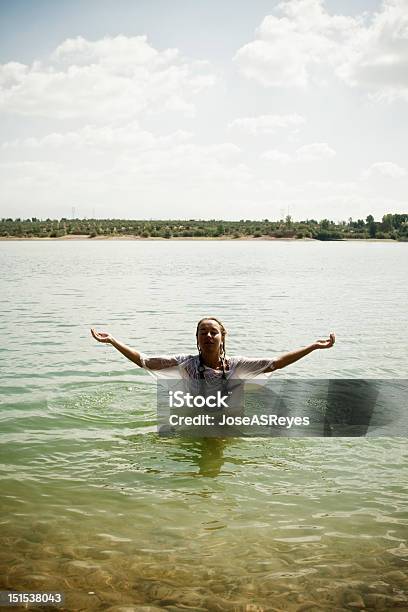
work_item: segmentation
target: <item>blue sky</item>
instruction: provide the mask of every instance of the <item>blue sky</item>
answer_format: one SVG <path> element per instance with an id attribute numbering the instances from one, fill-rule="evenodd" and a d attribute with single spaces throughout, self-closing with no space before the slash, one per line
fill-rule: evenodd
<path id="1" fill-rule="evenodd" d="M 269 0 L 259 0 L 252 2 L 245 0 L 208 0 L 200 2 L 196 0 L 137 0 L 49 0 L 0 0 L 0 51 L 2 62 L 11 61 L 31 62 L 34 57 L 45 57 L 66 38 L 80 35 L 86 38 L 95 39 L 119 33 L 129 36 L 146 33 L 154 47 L 178 47 L 187 55 L 204 55 L 215 60 L 223 59 L 228 60 L 237 48 L 249 40 L 258 25 L 278 2 Z M 339 11 L 345 14 L 354 15 L 380 7 L 380 1 L 355 0 L 331 1 L 325 3 L 330 11 Z"/>
<path id="2" fill-rule="evenodd" d="M 1 216 L 70 216 L 73 205 L 81 216 L 152 218 L 277 218 L 288 212 L 297 219 L 309 217 L 341 219 L 405 211 L 408 180 L 406 115 L 408 96 L 408 0 L 388 0 L 384 2 L 299 0 L 270 2 L 115 1 L 60 2 L 16 0 L 0 3 L 0 177 L 3 186 L 0 202 Z"/>

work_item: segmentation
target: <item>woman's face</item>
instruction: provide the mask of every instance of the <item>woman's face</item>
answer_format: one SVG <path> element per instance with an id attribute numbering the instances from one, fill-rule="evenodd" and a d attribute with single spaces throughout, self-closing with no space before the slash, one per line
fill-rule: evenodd
<path id="1" fill-rule="evenodd" d="M 219 355 L 222 342 L 222 334 L 220 325 L 215 321 L 211 319 L 206 319 L 201 322 L 198 330 L 198 334 L 197 338 L 198 344 L 202 352 L 213 352 Z"/>

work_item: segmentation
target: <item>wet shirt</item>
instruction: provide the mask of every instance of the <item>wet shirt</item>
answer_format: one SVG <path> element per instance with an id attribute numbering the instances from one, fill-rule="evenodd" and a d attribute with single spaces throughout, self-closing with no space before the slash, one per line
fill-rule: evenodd
<path id="1" fill-rule="evenodd" d="M 148 371 L 151 375 L 157 378 L 177 378 L 200 379 L 200 374 L 199 370 L 200 362 L 199 355 L 180 354 L 149 357 L 141 353 L 142 367 Z M 233 356 L 226 359 L 225 368 L 225 372 L 227 379 L 250 379 L 265 373 L 265 370 L 269 369 L 274 370 L 274 360 L 266 358 L 251 358 L 240 356 Z M 204 366 L 204 379 L 209 382 L 222 378 L 223 371 Z"/>

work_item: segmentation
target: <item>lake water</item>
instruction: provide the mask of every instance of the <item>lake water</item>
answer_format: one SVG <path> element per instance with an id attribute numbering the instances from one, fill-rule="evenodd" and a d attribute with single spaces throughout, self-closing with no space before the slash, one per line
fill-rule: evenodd
<path id="1" fill-rule="evenodd" d="M 1 527 L 0 573 L 2 589 L 64 591 L 67 610 L 140 610 L 293 611 L 408 608 L 408 452 L 405 438 L 309 439 L 202 439 L 160 438 L 156 433 L 156 399 L 154 381 L 110 346 L 98 344 L 90 337 L 89 328 L 103 329 L 146 354 L 195 352 L 195 322 L 207 313 L 221 318 L 228 331 L 226 353 L 273 357 L 336 331 L 338 341 L 333 349 L 313 353 L 275 376 L 302 378 L 406 378 L 408 357 L 407 245 L 402 243 L 232 242 L 87 241 L 57 242 L 0 242 L 1 316 Z"/>

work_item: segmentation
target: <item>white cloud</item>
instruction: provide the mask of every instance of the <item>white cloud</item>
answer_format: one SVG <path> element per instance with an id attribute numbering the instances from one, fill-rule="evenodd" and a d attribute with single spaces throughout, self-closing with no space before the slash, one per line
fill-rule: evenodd
<path id="1" fill-rule="evenodd" d="M 307 182 L 307 186 L 314 190 L 313 192 L 326 194 L 335 192 L 338 195 L 353 195 L 357 191 L 358 187 L 357 183 L 353 181 L 345 182 L 323 181 L 325 180 L 315 181 L 317 180 L 312 180 Z"/>
<path id="2" fill-rule="evenodd" d="M 139 184 L 151 187 L 154 184 L 171 185 L 171 190 L 182 190 L 192 184 L 201 189 L 211 191 L 213 180 L 231 186 L 231 181 L 239 184 L 251 178 L 252 174 L 240 159 L 240 149 L 231 143 L 222 143 L 215 145 L 201 146 L 191 143 L 187 143 L 164 148 L 160 147 L 142 152 L 136 155 L 130 153 L 118 159 L 113 168 L 119 177 L 122 173 L 137 177 Z"/>
<path id="3" fill-rule="evenodd" d="M 277 115 L 278 114 L 263 115 L 252 117 L 243 117 L 234 119 L 228 126 L 230 128 L 236 128 L 244 132 L 252 135 L 263 134 L 272 134 L 278 129 L 284 129 L 286 128 L 295 129 L 301 126 L 305 123 L 304 117 L 294 113 L 293 114 Z"/>
<path id="4" fill-rule="evenodd" d="M 192 98 L 215 82 L 214 76 L 209 73 L 207 62 L 190 62 L 180 56 L 176 49 L 158 51 L 149 44 L 145 36 L 127 37 L 120 35 L 92 42 L 82 38 L 68 39 L 58 47 L 47 65 L 36 62 L 29 66 L 13 62 L 0 66 L 0 110 L 32 116 L 43 116 L 61 119 L 82 117 L 94 120 L 111 121 L 115 119 L 129 119 L 137 116 L 143 111 L 175 110 L 191 115 L 195 112 Z"/>
<path id="5" fill-rule="evenodd" d="M 402 167 L 392 162 L 376 162 L 363 172 L 363 178 L 369 178 L 379 176 L 395 179 L 401 178 L 407 176 L 407 171 Z"/>
<path id="6" fill-rule="evenodd" d="M 307 145 L 305 145 L 297 149 L 296 154 L 296 159 L 299 161 L 303 161 L 307 162 L 312 161 L 316 161 L 325 159 L 329 159 L 335 156 L 336 152 L 326 143 L 314 143 Z"/>
<path id="7" fill-rule="evenodd" d="M 293 158 L 288 154 L 275 149 L 273 150 L 269 150 L 262 153 L 261 158 L 267 161 L 286 163 L 290 162 Z"/>
<path id="8" fill-rule="evenodd" d="M 7 64 L 0 66 L 0 84 L 1 100 L 3 97 L 4 93 L 7 88 L 14 87 L 23 81 L 27 77 L 28 68 L 26 65 L 16 62 L 10 62 Z"/>
<path id="9" fill-rule="evenodd" d="M 338 69 L 339 76 L 352 86 L 362 86 L 375 93 L 378 97 L 392 99 L 399 97 L 408 99 L 408 0 L 388 0 L 383 3 L 381 11 L 374 14 L 371 24 L 367 27 L 361 27 L 346 50 L 345 61 L 341 63 Z"/>
<path id="10" fill-rule="evenodd" d="M 315 69 L 328 63 L 333 64 L 339 60 L 341 46 L 348 42 L 359 28 L 358 22 L 354 18 L 327 14 L 322 0 L 289 0 L 279 3 L 276 10 L 279 16 L 271 15 L 266 16 L 257 31 L 257 39 L 239 49 L 234 58 L 243 74 L 258 81 L 265 86 L 306 86 L 314 73 Z"/>
<path id="11" fill-rule="evenodd" d="M 256 32 L 256 39 L 240 48 L 237 52 L 234 59 L 243 74 L 267 87 L 306 86 L 311 83 L 324 82 L 334 74 L 348 85 L 362 87 L 378 97 L 392 99 L 399 97 L 408 99 L 408 0 L 384 0 L 381 10 L 373 14 L 370 22 L 366 15 L 355 17 L 328 14 L 322 0 L 285 0 L 276 6 L 276 15 L 267 15 Z"/>
<path id="12" fill-rule="evenodd" d="M 269 150 L 262 153 L 261 158 L 268 161 L 284 163 L 293 162 L 313 162 L 333 158 L 337 153 L 326 143 L 313 143 L 299 147 L 294 154 L 290 154 L 277 150 Z"/>
<path id="13" fill-rule="evenodd" d="M 6 150 L 31 149 L 40 149 L 46 152 L 64 149 L 72 152 L 83 149 L 103 151 L 115 151 L 115 155 L 126 148 L 134 151 L 150 149 L 160 147 L 166 147 L 190 140 L 193 135 L 189 132 L 181 130 L 159 137 L 141 128 L 138 122 L 134 121 L 121 126 L 109 125 L 87 125 L 77 130 L 63 133 L 59 132 L 54 132 L 42 137 L 31 137 L 4 142 L 1 148 Z"/>

